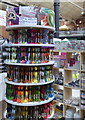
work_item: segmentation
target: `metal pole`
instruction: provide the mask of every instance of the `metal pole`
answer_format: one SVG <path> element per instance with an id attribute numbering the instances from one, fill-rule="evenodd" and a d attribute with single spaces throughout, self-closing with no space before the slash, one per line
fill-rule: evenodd
<path id="1" fill-rule="evenodd" d="M 55 31 L 54 36 L 55 38 L 59 38 L 59 13 L 60 1 L 58 0 L 54 0 L 54 6 L 55 18 Z"/>

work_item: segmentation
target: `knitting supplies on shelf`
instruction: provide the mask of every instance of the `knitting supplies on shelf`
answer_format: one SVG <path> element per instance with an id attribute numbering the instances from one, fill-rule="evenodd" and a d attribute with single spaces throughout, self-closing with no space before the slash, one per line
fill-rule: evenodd
<path id="1" fill-rule="evenodd" d="M 35 102 L 41 102 L 39 101 L 49 100 L 50 97 L 51 99 L 54 95 L 53 91 L 52 84 L 41 86 L 17 86 L 6 84 L 6 98 L 9 100 L 19 103 Z"/>
<path id="2" fill-rule="evenodd" d="M 6 50 L 8 54 L 7 58 L 5 62 L 14 63 L 31 64 L 42 63 L 46 63 L 50 61 L 50 57 L 48 56 L 50 56 L 49 51 L 50 53 L 50 48 L 44 47 L 10 47 L 6 48 Z"/>
<path id="3" fill-rule="evenodd" d="M 58 101 L 62 103 L 63 101 L 63 91 L 61 90 L 56 90 L 55 92 L 54 90 L 55 96 L 54 100 Z"/>
<path id="4" fill-rule="evenodd" d="M 52 65 L 48 66 L 50 65 L 46 66 L 40 66 L 36 67 L 38 66 L 34 67 L 35 66 L 31 67 L 28 67 L 24 66 L 26 67 L 18 66 L 13 66 L 9 65 L 11 66 L 7 66 L 7 80 L 11 82 L 11 81 L 15 83 L 40 83 L 51 82 L 53 80 L 53 76 Z"/>
<path id="5" fill-rule="evenodd" d="M 81 108 L 85 110 L 85 91 L 81 91 L 81 96 L 80 94 L 81 100 Z"/>
<path id="6" fill-rule="evenodd" d="M 32 28 L 26 29 L 27 28 L 21 29 L 20 27 L 20 30 L 12 30 L 8 33 L 10 34 L 9 37 L 9 42 L 15 44 L 53 44 L 53 33 L 55 33 L 51 30 L 43 29 L 30 29 Z"/>
<path id="7" fill-rule="evenodd" d="M 33 106 L 35 107 L 31 106 L 30 107 L 26 106 L 22 107 L 23 106 L 18 106 L 12 105 L 7 103 L 7 111 L 6 118 L 9 119 L 26 119 L 24 120 L 33 119 L 37 119 L 35 120 L 40 119 L 42 119 L 43 120 L 54 116 L 52 115 L 53 113 L 53 102 L 54 101 L 50 102 L 46 104 L 38 106 Z"/>
<path id="8" fill-rule="evenodd" d="M 63 114 L 63 105 L 62 104 L 60 105 L 55 105 L 55 111 L 54 118 L 56 119 L 60 119 L 61 118 L 62 120 Z"/>
<path id="9" fill-rule="evenodd" d="M 56 72 L 54 84 L 63 85 L 64 76 L 63 75 L 62 71 L 57 71 L 59 72 Z"/>

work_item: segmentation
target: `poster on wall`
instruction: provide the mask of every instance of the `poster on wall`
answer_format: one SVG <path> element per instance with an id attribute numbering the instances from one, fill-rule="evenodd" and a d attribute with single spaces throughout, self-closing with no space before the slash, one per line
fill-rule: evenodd
<path id="1" fill-rule="evenodd" d="M 6 11 L 2 10 L 0 10 L 0 26 L 6 26 Z"/>

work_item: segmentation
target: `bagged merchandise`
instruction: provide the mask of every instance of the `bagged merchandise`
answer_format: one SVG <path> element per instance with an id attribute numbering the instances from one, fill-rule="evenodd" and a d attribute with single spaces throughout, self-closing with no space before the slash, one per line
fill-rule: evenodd
<path id="1" fill-rule="evenodd" d="M 85 50 L 85 41 L 83 40 L 70 40 L 70 45 L 68 45 L 68 49 L 75 50 Z"/>
<path id="2" fill-rule="evenodd" d="M 69 40 L 66 38 L 62 40 L 60 39 L 54 38 L 54 40 L 53 40 L 55 45 L 55 49 L 60 50 L 85 50 L 85 41 L 83 40 Z"/>
<path id="3" fill-rule="evenodd" d="M 74 120 L 81 118 L 79 114 L 79 111 L 78 111 L 74 113 Z"/>
<path id="4" fill-rule="evenodd" d="M 73 120 L 74 115 L 75 111 L 75 109 L 71 108 L 69 109 L 67 109 L 66 112 L 66 120 L 68 120 L 68 118 L 71 120 Z"/>
<path id="5" fill-rule="evenodd" d="M 70 43 L 70 41 L 69 40 L 65 38 L 65 39 L 61 41 L 61 49 L 66 50 L 68 49 L 68 43 Z"/>
<path id="6" fill-rule="evenodd" d="M 55 62 L 54 67 L 60 67 L 60 55 L 55 55 L 54 54 L 53 59 Z"/>
<path id="7" fill-rule="evenodd" d="M 59 71 L 57 73 L 56 71 L 55 79 L 54 83 L 56 84 L 63 85 L 63 79 L 64 81 L 63 73 Z"/>
<path id="8" fill-rule="evenodd" d="M 81 88 L 84 89 L 85 89 L 85 73 L 82 73 L 81 76 Z"/>
<path id="9" fill-rule="evenodd" d="M 85 63 L 83 64 L 82 65 L 82 70 L 85 70 Z"/>
<path id="10" fill-rule="evenodd" d="M 81 91 L 81 96 L 80 94 L 81 98 L 81 108 L 84 109 L 85 109 L 85 92 L 83 91 Z M 81 88 L 85 88 L 85 86 L 83 87 Z"/>
<path id="11" fill-rule="evenodd" d="M 62 104 L 60 105 L 56 105 L 55 108 L 55 113 L 53 118 L 55 118 L 57 120 L 58 119 L 62 119 L 63 115 L 63 105 Z"/>
<path id="12" fill-rule="evenodd" d="M 67 53 L 63 52 L 61 53 L 60 66 L 62 68 L 64 68 L 66 65 L 66 54 Z"/>
<path id="13" fill-rule="evenodd" d="M 58 67 L 62 68 L 66 66 L 66 53 L 63 52 L 59 55 L 53 55 L 53 61 L 55 62 L 54 67 Z"/>
<path id="14" fill-rule="evenodd" d="M 6 16 L 7 20 L 6 20 L 7 22 L 6 24 L 7 26 L 12 25 L 24 25 L 22 24 L 27 25 L 39 25 L 50 26 L 54 27 L 54 11 L 51 10 L 47 8 L 42 8 L 35 6 L 18 6 L 20 7 L 10 8 L 7 10 L 7 18 Z"/>
<path id="15" fill-rule="evenodd" d="M 60 50 L 61 48 L 61 39 L 55 38 L 53 38 L 53 42 L 55 45 L 55 49 L 56 49 Z"/>

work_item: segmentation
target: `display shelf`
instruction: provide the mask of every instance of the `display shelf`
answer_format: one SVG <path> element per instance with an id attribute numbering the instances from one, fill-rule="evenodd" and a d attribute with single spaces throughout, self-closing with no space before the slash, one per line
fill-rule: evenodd
<path id="1" fill-rule="evenodd" d="M 42 105 L 50 102 L 54 99 L 54 95 L 52 98 L 50 98 L 47 100 L 39 102 L 34 102 L 22 103 L 13 102 L 12 100 L 8 100 L 5 96 L 5 101 L 10 104 L 18 106 L 33 106 Z"/>
<path id="2" fill-rule="evenodd" d="M 54 52 L 61 52 L 72 53 L 76 53 L 74 52 L 79 53 L 85 53 L 85 51 L 83 50 L 62 50 L 64 49 L 60 50 L 55 50 L 57 49 L 51 51 Z"/>
<path id="3" fill-rule="evenodd" d="M 59 100 L 54 100 L 54 102 L 62 103 L 63 105 L 63 102 Z"/>
<path id="4" fill-rule="evenodd" d="M 55 69 L 60 69 L 64 70 L 64 68 L 56 67 L 52 67 Z"/>
<path id="5" fill-rule="evenodd" d="M 80 88 L 82 89 L 79 90 L 84 91 L 85 91 L 85 89 Z"/>
<path id="6" fill-rule="evenodd" d="M 51 79 L 52 79 L 51 81 L 40 83 L 16 83 L 12 81 L 7 81 L 9 80 L 5 79 L 5 83 L 8 83 L 5 85 L 11 86 L 11 85 L 15 87 L 16 88 L 19 86 L 23 86 L 27 88 L 25 89 L 29 88 L 26 86 L 33 86 L 32 93 L 30 89 L 31 94 L 36 91 L 39 92 L 40 89 L 37 89 L 37 87 L 46 87 L 43 85 L 45 85 L 49 86 L 49 90 L 51 87 L 50 87 L 51 85 L 49 84 L 54 82 L 54 79 L 51 74 L 52 69 L 50 68 L 46 68 L 47 65 L 47 67 L 49 66 L 53 67 L 54 63 L 55 62 L 50 60 L 50 55 L 49 55 L 51 47 L 52 49 L 56 46 L 55 45 L 51 43 L 53 43 L 53 34 L 55 30 L 55 28 L 53 27 L 41 25 L 26 25 L 22 24 L 24 25 L 15 25 L 7 26 L 6 29 L 9 33 L 10 32 L 10 41 L 6 46 L 6 51 L 9 52 L 9 56 L 8 56 L 6 61 L 4 62 L 7 67 L 8 68 L 12 65 L 13 70 L 15 66 L 15 70 L 16 71 L 12 71 L 12 69 L 8 69 L 7 68 L 9 75 L 7 76 L 11 76 L 11 72 L 8 71 L 10 71 L 14 72 L 12 80 L 15 79 L 16 74 L 17 72 L 18 77 L 22 79 L 22 81 L 24 80 L 24 76 L 23 73 L 25 74 L 25 79 L 28 80 L 29 78 L 32 79 L 32 77 L 36 77 L 37 80 L 38 72 L 38 70 L 42 70 L 39 72 L 41 76 L 38 77 L 39 79 L 38 81 L 45 78 L 44 77 L 44 76 L 46 77 L 50 76 L 48 80 Z M 24 106 L 22 107 L 28 106 L 28 108 L 32 107 L 33 109 L 33 106 L 40 106 L 41 104 L 43 108 L 45 103 L 46 104 L 52 102 L 54 98 L 54 95 L 52 98 L 48 98 L 48 100 L 40 101 L 35 101 L 35 98 L 33 102 L 22 103 L 14 102 L 12 101 L 14 100 L 8 100 L 7 94 L 7 90 L 12 90 L 8 87 L 7 89 L 6 87 L 6 94 L 4 100 L 8 103 L 12 105 L 15 105 L 15 107 Z M 22 63 L 25 57 L 25 61 L 26 59 L 25 55 L 24 57 L 25 51 L 28 55 L 29 52 L 31 55 L 30 59 L 31 60 L 27 59 L 28 64 Z M 19 59 L 18 58 L 18 57 L 15 58 L 15 54 L 19 52 L 18 51 L 17 48 L 20 48 L 21 51 L 19 55 L 21 55 Z M 52 107 L 51 111 L 52 113 L 51 115 L 48 114 L 50 117 L 46 119 L 52 118 L 54 114 L 54 111 L 52 112 L 53 106 L 53 105 L 54 104 L 48 105 Z M 24 93 L 24 88 L 22 93 L 27 95 L 28 93 L 28 91 L 27 91 Z M 33 31 L 31 35 L 31 33 L 32 29 L 34 31 L 35 29 L 36 33 L 37 34 L 33 33 Z M 14 54 L 14 56 L 11 57 L 11 52 L 15 53 Z M 15 93 L 17 97 L 17 99 L 19 98 L 18 93 Z M 22 72 L 24 67 L 28 68 L 24 70 L 25 72 Z M 30 39 L 28 44 L 26 40 Z M 41 43 L 39 44 L 32 44 L 32 42 L 34 43 Z M 44 74 L 45 71 L 43 70 L 47 70 L 47 73 Z M 26 47 L 26 51 L 24 50 L 22 49 Z M 16 48 L 16 51 L 13 52 L 13 48 L 15 50 Z M 34 53 L 36 54 L 39 53 L 39 54 L 34 56 Z M 29 50 L 27 48 L 34 48 Z M 38 52 L 35 52 L 35 48 L 37 50 Z M 40 69 L 37 69 L 38 65 L 39 66 Z M 36 67 L 33 69 L 31 69 L 31 67 Z M 14 59 L 11 60 L 10 58 L 14 58 Z M 43 42 L 39 40 L 44 40 Z M 40 44 L 42 43 L 47 43 L 45 44 Z M 35 34 L 36 38 L 33 35 Z M 42 56 L 41 58 L 41 53 L 43 55 Z M 38 56 L 38 59 L 35 57 Z M 23 42 L 23 38 L 25 41 Z M 45 52 L 49 54 L 45 54 Z M 14 92 L 16 91 L 14 88 Z M 19 39 L 19 42 L 15 42 L 18 41 Z M 49 36 L 46 35 L 50 34 L 49 35 Z M 44 37 L 45 39 L 45 40 L 43 39 Z M 49 95 L 51 94 L 49 93 L 48 93 Z M 27 31 L 29 30 L 30 32 Z M 17 36 L 16 34 L 17 31 Z M 30 35 L 27 34 L 29 33 Z M 52 44 L 47 44 L 50 43 Z M 32 63 L 34 64 L 29 64 Z M 9 97 L 9 92 L 8 95 Z M 42 111 L 41 112 L 43 115 Z M 20 39 L 21 37 L 22 39 Z M 9 46 L 9 50 L 8 48 Z M 45 49 L 43 48 L 47 48 Z M 32 52 L 33 54 L 31 54 Z M 18 59 L 18 63 L 17 61 Z M 35 63 L 34 61 L 35 59 Z M 37 59 L 37 63 L 36 61 Z M 19 63 L 20 61 L 21 63 Z M 12 96 L 11 94 L 10 96 Z M 34 95 L 33 97 L 35 97 Z M 34 39 L 34 42 L 33 41 Z M 48 51 L 47 49 L 48 48 Z M 45 66 L 45 69 L 44 68 Z M 21 74 L 18 74 L 19 73 Z M 41 86 L 42 85 L 44 86 Z"/>
<path id="7" fill-rule="evenodd" d="M 84 86 L 85 74 L 84 66 L 85 64 L 84 65 L 85 61 L 85 51 L 83 50 L 51 50 L 52 53 L 50 54 L 52 55 L 58 56 L 63 54 L 63 52 L 64 52 L 66 56 L 65 57 L 66 63 L 63 69 L 64 76 L 63 87 L 63 109 L 64 107 L 63 117 L 65 117 L 66 109 L 67 108 L 69 109 L 73 107 L 73 109 L 74 107 L 76 111 L 79 110 L 79 115 L 82 117 L 80 113 L 81 109 L 82 110 L 81 106 L 81 91 L 85 91 L 83 88 L 82 90 L 82 86 Z M 77 106 L 75 106 L 71 104 L 65 103 L 64 100 L 70 100 L 70 98 L 80 98 L 80 99 L 76 99 L 79 101 L 77 101 L 79 105 Z M 55 69 L 54 67 L 54 75 L 56 78 L 56 71 L 60 71 L 61 68 L 56 67 Z M 62 87 L 60 85 L 56 85 L 54 82 L 54 87 L 56 87 L 56 92 L 58 89 L 58 87 Z M 75 63 L 71 65 L 72 61 L 70 61 L 72 57 L 73 58 L 74 58 Z M 73 84 L 72 85 L 72 86 L 67 85 L 73 83 L 75 83 Z M 72 66 L 70 67 L 66 67 L 67 65 Z M 60 60 L 62 60 L 62 57 L 64 56 L 61 56 Z M 77 56 L 77 57 L 74 56 L 78 55 Z M 52 57 L 56 58 L 54 56 Z M 60 61 L 56 60 L 58 61 L 57 63 Z M 80 87 L 75 87 L 78 86 Z M 83 75 L 83 79 L 82 77 Z M 74 84 L 74 88 L 73 86 Z M 55 62 L 56 64 L 56 61 Z"/>
<path id="8" fill-rule="evenodd" d="M 17 85 L 22 86 L 37 86 L 46 85 L 54 82 L 54 80 L 52 80 L 48 82 L 38 83 L 17 83 L 10 81 L 9 82 L 6 78 L 5 81 L 5 82 L 9 84 L 19 86 Z"/>
<path id="9" fill-rule="evenodd" d="M 80 107 L 82 108 L 80 109 L 85 111 L 85 108 Z"/>
<path id="10" fill-rule="evenodd" d="M 66 88 L 76 89 L 80 90 L 82 89 L 77 87 L 73 87 L 65 85 L 63 86 Z"/>
<path id="11" fill-rule="evenodd" d="M 65 35 L 61 35 L 58 37 L 63 38 L 72 38 L 75 37 L 73 38 L 78 37 L 82 37 L 83 36 L 84 38 L 85 34 L 84 32 L 83 35 L 81 31 L 81 34 L 73 34 L 67 35 L 69 34 Z"/>
<path id="12" fill-rule="evenodd" d="M 85 72 L 85 70 L 80 70 L 81 72 Z"/>
<path id="13" fill-rule="evenodd" d="M 64 105 L 71 107 L 72 107 L 80 109 L 80 107 L 78 106 L 76 106 L 69 104 L 64 103 Z"/>
<path id="14" fill-rule="evenodd" d="M 57 84 L 55 83 L 52 85 L 59 86 L 63 87 L 63 85 Z"/>
<path id="15" fill-rule="evenodd" d="M 64 68 L 64 70 L 75 71 L 81 71 L 79 69 L 69 68 Z"/>
<path id="16" fill-rule="evenodd" d="M 53 27 L 41 25 L 10 25 L 12 26 L 7 26 L 6 29 L 7 31 L 12 30 L 21 29 L 25 28 L 29 28 L 42 29 L 48 29 L 54 31 L 56 29 Z"/>
<path id="17" fill-rule="evenodd" d="M 32 47 L 30 46 L 35 47 L 55 47 L 55 45 L 51 44 L 27 44 L 29 43 L 21 44 L 13 44 L 9 43 L 11 44 L 6 44 L 6 47 L 13 47 L 11 46 L 15 47 L 20 46 L 21 47 L 25 47 L 23 46 L 28 47 Z"/>
<path id="18" fill-rule="evenodd" d="M 42 66 L 49 65 L 53 65 L 54 63 L 54 61 L 51 61 L 47 63 L 34 64 L 29 64 L 17 63 L 13 63 L 5 62 L 6 65 L 10 65 L 19 66 Z"/>

